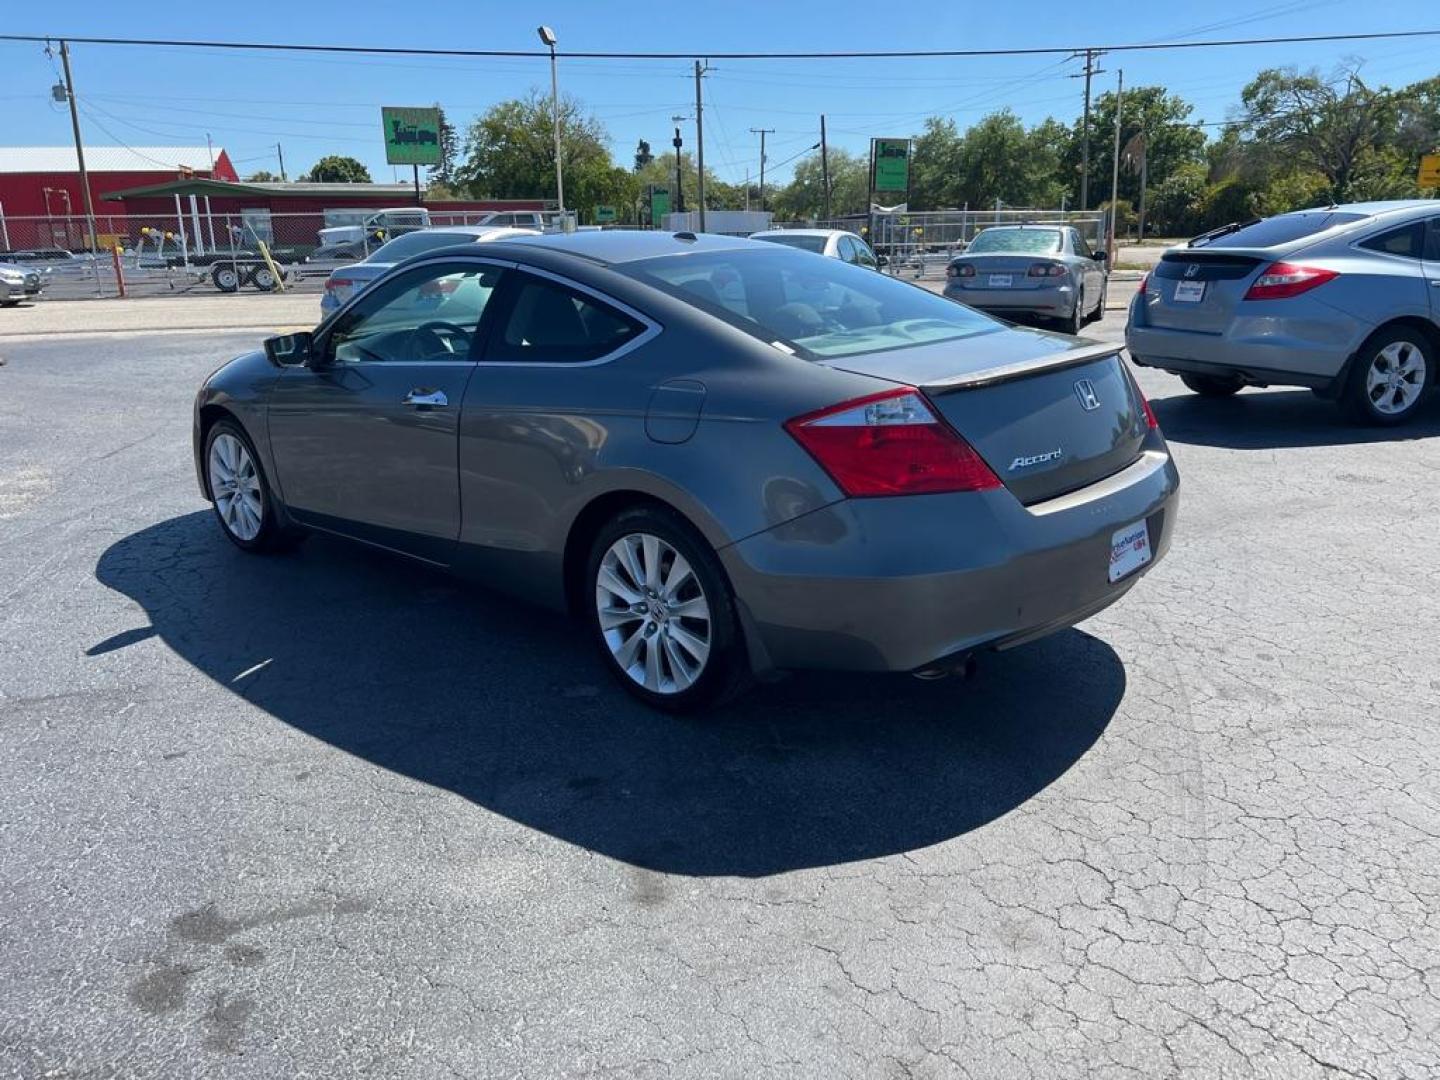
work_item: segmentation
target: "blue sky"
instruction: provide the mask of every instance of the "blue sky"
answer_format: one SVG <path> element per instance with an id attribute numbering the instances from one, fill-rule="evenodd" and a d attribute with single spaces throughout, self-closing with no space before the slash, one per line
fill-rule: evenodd
<path id="1" fill-rule="evenodd" d="M 618 0 L 549 0 L 527 5 L 272 2 L 251 0 L 243 5 L 145 0 L 136 4 L 73 0 L 67 5 L 8 4 L 4 32 L 512 49 L 538 48 L 534 27 L 542 20 L 556 27 L 562 50 L 713 50 L 1014 47 L 1438 28 L 1434 1 L 1212 0 L 1204 5 L 1121 2 L 986 4 L 965 0 L 878 5 L 847 0 L 665 5 Z M 496 101 L 549 85 L 548 61 L 537 59 L 445 59 L 242 54 L 216 51 L 81 45 L 72 52 L 87 144 L 204 144 L 206 132 L 229 151 L 241 173 L 277 166 L 272 143 L 281 142 L 292 177 L 325 153 L 346 153 L 364 160 L 377 180 L 391 178 L 380 137 L 378 106 L 440 103 L 461 124 Z M 827 113 L 830 143 L 864 153 L 870 136 L 910 135 L 931 114 L 951 115 L 963 126 L 1007 104 L 1029 123 L 1052 115 L 1068 121 L 1080 111 L 1079 62 L 1032 56 L 1011 58 L 818 61 L 715 61 L 706 82 L 706 163 L 732 182 L 758 170 L 757 127 L 769 128 L 770 175 L 782 182 L 792 166 L 780 164 L 818 140 L 818 114 Z M 1402 84 L 1440 73 L 1440 39 L 1110 55 L 1098 89 L 1113 88 L 1116 67 L 1124 66 L 1127 85 L 1162 83 L 1196 105 L 1195 119 L 1222 121 L 1252 74 L 1263 66 L 1331 67 L 1356 57 L 1372 82 Z M 608 128 L 617 158 L 625 162 L 642 136 L 659 152 L 668 148 L 672 114 L 694 112 L 690 62 L 574 60 L 561 61 L 561 89 L 580 97 Z M 48 97 L 56 66 L 35 44 L 0 42 L 0 140 L 12 145 L 69 143 L 68 113 Z M 693 147 L 693 124 L 683 123 L 687 147 Z"/>

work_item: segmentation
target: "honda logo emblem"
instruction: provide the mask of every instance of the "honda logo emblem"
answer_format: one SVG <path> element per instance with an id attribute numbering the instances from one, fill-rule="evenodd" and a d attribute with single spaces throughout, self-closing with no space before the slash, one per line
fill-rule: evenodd
<path id="1" fill-rule="evenodd" d="M 1199 264 L 1188 264 L 1184 272 L 1184 278 L 1191 279 L 1197 277 L 1200 272 L 1201 268 Z"/>
<path id="2" fill-rule="evenodd" d="M 1074 385 L 1075 392 L 1082 407 L 1085 411 L 1093 411 L 1099 408 L 1101 403 L 1091 381 L 1087 379 L 1077 381 Z"/>

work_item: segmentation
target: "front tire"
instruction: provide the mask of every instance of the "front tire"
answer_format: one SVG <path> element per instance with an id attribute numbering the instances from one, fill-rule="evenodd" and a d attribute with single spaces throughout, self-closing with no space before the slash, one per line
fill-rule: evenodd
<path id="1" fill-rule="evenodd" d="M 1340 399 L 1343 411 L 1355 422 L 1381 426 L 1394 426 L 1411 420 L 1432 382 L 1436 361 L 1434 348 L 1421 331 L 1407 327 L 1397 327 L 1374 335 L 1357 352 Z"/>
<path id="2" fill-rule="evenodd" d="M 211 494 L 213 508 L 222 531 L 237 547 L 250 552 L 271 552 L 291 548 L 301 535 L 282 526 L 274 499 L 252 443 L 239 424 L 229 419 L 216 421 L 207 434 L 204 457 L 207 485 Z"/>
<path id="3" fill-rule="evenodd" d="M 1233 396 L 1243 388 L 1243 382 L 1240 378 L 1192 374 L 1185 374 L 1180 377 L 1185 386 L 1198 395 L 1209 398 L 1223 398 Z"/>
<path id="4" fill-rule="evenodd" d="M 672 512 L 658 507 L 639 507 L 617 513 L 596 535 L 587 560 L 583 602 L 604 663 L 626 690 L 650 706 L 674 713 L 691 712 L 717 704 L 742 689 L 750 674 L 730 586 L 712 549 L 691 526 Z"/>
<path id="5" fill-rule="evenodd" d="M 212 281 L 217 290 L 223 293 L 236 293 L 241 285 L 241 275 L 235 264 L 223 263 L 216 265 L 211 274 Z"/>

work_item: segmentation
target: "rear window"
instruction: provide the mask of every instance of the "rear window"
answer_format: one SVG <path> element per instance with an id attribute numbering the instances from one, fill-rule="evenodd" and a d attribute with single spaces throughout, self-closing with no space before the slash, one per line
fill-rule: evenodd
<path id="1" fill-rule="evenodd" d="M 1207 240 L 1198 237 L 1190 246 L 1212 248 L 1243 247 L 1271 247 L 1289 243 L 1343 224 L 1364 220 L 1367 215 L 1352 213 L 1321 210 L 1300 212 L 1282 215 L 1247 224 L 1235 231 Z"/>
<path id="2" fill-rule="evenodd" d="M 784 235 L 756 236 L 752 239 L 796 248 L 815 253 L 823 253 L 827 239 L 821 236 L 788 234 Z"/>
<path id="3" fill-rule="evenodd" d="M 475 238 L 469 234 L 422 231 L 406 234 L 389 241 L 376 250 L 367 261 L 378 263 L 390 263 L 397 262 L 428 251 L 472 242 Z"/>
<path id="4" fill-rule="evenodd" d="M 663 290 L 768 342 L 813 359 L 838 358 L 964 338 L 996 330 L 999 324 L 980 313 L 921 288 L 836 259 L 820 259 L 778 246 L 773 252 L 756 248 L 657 257 L 615 267 L 620 271 Z"/>
<path id="5" fill-rule="evenodd" d="M 1043 254 L 1056 252 L 1060 249 L 1061 235 L 1058 229 L 989 228 L 977 235 L 965 250 L 967 254 L 1015 252 L 1025 254 Z"/>

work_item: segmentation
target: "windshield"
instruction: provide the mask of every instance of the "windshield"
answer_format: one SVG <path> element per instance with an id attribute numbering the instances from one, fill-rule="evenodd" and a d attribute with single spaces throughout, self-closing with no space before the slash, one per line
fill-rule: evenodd
<path id="1" fill-rule="evenodd" d="M 367 261 L 378 263 L 394 263 L 431 250 L 473 242 L 476 238 L 471 234 L 428 231 L 420 231 L 406 234 L 389 241 L 376 250 Z"/>
<path id="2" fill-rule="evenodd" d="M 963 338 L 996 330 L 999 324 L 980 313 L 921 288 L 836 259 L 821 259 L 781 246 L 769 251 L 753 248 L 657 257 L 615 267 L 620 271 L 659 288 L 750 333 L 768 343 L 779 344 L 811 358 L 837 358 Z"/>
<path id="3" fill-rule="evenodd" d="M 978 234 L 971 242 L 966 250 L 967 254 L 1014 252 L 1026 254 L 1039 254 L 1052 253 L 1059 250 L 1061 237 L 1058 229 L 1038 229 L 996 228 L 992 227 Z"/>
<path id="4" fill-rule="evenodd" d="M 822 236 L 799 234 L 778 234 L 751 237 L 757 240 L 796 248 L 815 253 L 823 253 L 826 243 L 826 238 Z"/>
<path id="5" fill-rule="evenodd" d="M 1236 230 L 1209 240 L 1198 238 L 1190 244 L 1195 247 L 1221 248 L 1232 247 L 1269 247 L 1289 243 L 1340 225 L 1364 219 L 1367 215 L 1321 210 L 1286 214 L 1250 223 Z"/>

